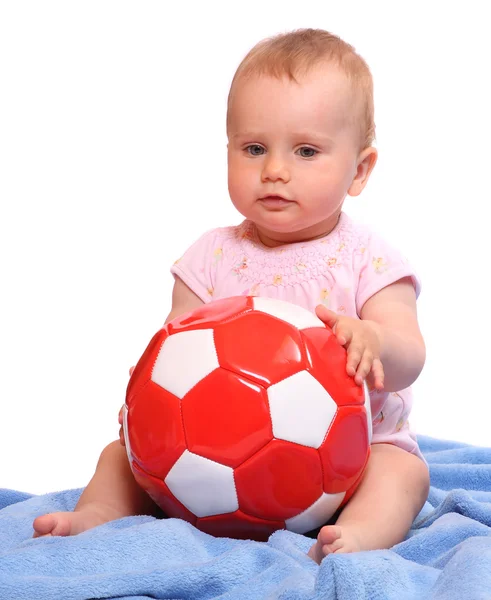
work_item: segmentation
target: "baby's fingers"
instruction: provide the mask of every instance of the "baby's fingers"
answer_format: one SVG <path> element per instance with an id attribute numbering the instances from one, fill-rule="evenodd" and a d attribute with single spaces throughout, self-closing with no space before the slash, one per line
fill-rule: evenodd
<path id="1" fill-rule="evenodd" d="M 372 369 L 373 364 L 374 360 L 372 352 L 365 350 L 362 356 L 357 369 L 355 377 L 355 381 L 358 385 L 362 385 L 365 380 Z"/>
<path id="2" fill-rule="evenodd" d="M 343 346 L 346 346 L 352 342 L 353 337 L 353 333 L 348 327 L 341 325 L 340 327 L 339 321 L 334 330 L 333 330 L 339 343 Z M 355 348 L 349 348 L 353 353 L 355 350 Z"/>
<path id="3" fill-rule="evenodd" d="M 374 388 L 378 391 L 383 390 L 384 384 L 384 371 L 382 362 L 378 358 L 374 358 L 371 370 L 370 376 L 373 382 Z"/>
<path id="4" fill-rule="evenodd" d="M 346 369 L 349 376 L 355 377 L 362 360 L 363 354 L 363 349 L 355 346 L 351 344 L 348 350 L 347 361 L 347 365 Z"/>

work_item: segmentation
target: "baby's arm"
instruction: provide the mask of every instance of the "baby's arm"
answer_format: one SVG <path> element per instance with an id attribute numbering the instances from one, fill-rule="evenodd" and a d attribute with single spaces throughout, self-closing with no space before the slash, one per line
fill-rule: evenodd
<path id="1" fill-rule="evenodd" d="M 412 384 L 418 377 L 424 365 L 426 354 L 424 341 L 418 323 L 416 305 L 416 294 L 410 278 L 406 278 L 387 286 L 368 299 L 361 310 L 361 319 L 374 327 L 380 341 L 380 358 L 384 371 L 384 391 L 390 392 L 404 389 Z"/>
<path id="2" fill-rule="evenodd" d="M 172 295 L 172 308 L 165 322 L 166 323 L 185 313 L 193 310 L 205 303 L 177 276 L 175 279 Z"/>
<path id="3" fill-rule="evenodd" d="M 347 350 L 347 371 L 360 384 L 369 374 L 375 387 L 389 392 L 403 390 L 415 381 L 422 369 L 425 361 L 425 345 L 418 325 L 416 309 L 416 294 L 410 278 L 404 278 L 385 287 L 369 298 L 361 309 L 360 319 L 339 315 L 321 305 L 317 307 L 317 315 L 335 331 L 338 340 Z"/>
<path id="4" fill-rule="evenodd" d="M 35 532 L 34 537 L 49 535 L 74 535 L 108 521 L 137 514 L 155 514 L 155 505 L 136 482 L 130 468 L 125 448 L 117 440 L 105 447 L 100 456 L 94 475 L 82 494 L 73 512 L 60 512 L 43 515 L 35 519 L 33 526 Z M 172 298 L 172 308 L 167 320 L 168 321 L 199 306 L 203 303 L 180 279 L 176 278 Z"/>

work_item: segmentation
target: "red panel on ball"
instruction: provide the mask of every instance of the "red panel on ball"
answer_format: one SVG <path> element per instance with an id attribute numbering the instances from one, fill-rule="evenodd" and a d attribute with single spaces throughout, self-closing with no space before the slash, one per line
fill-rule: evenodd
<path id="1" fill-rule="evenodd" d="M 302 512 L 321 496 L 322 491 L 322 470 L 319 456 L 317 450 L 281 440 L 274 439 L 273 441 L 236 469 L 234 473 L 240 508 L 247 513 L 267 519 L 275 520 L 291 518 Z"/>
<path id="2" fill-rule="evenodd" d="M 137 364 L 128 383 L 126 395 L 126 405 L 130 406 L 134 395 L 151 379 L 151 374 L 156 360 L 161 347 L 168 335 L 165 329 L 161 329 L 154 335 Z"/>
<path id="3" fill-rule="evenodd" d="M 364 407 L 357 406 L 351 407 L 340 407 L 333 424 L 326 439 L 318 450 L 322 464 L 324 476 L 324 490 L 329 493 L 335 493 L 347 490 L 358 478 L 365 465 L 369 455 L 369 444 L 366 412 Z"/>
<path id="4" fill-rule="evenodd" d="M 276 530 L 285 528 L 285 521 L 273 521 L 257 518 L 246 514 L 239 510 L 237 512 L 197 519 L 196 526 L 201 530 L 212 535 L 220 537 L 231 537 L 237 539 L 251 539 L 259 541 L 267 541 L 271 534 Z"/>
<path id="5" fill-rule="evenodd" d="M 234 321 L 217 325 L 214 332 L 215 343 L 219 362 L 222 367 L 238 373 L 266 386 L 276 383 L 296 373 L 305 367 L 306 361 L 302 340 L 299 330 L 287 323 L 262 312 L 252 312 L 242 316 Z"/>
<path id="6" fill-rule="evenodd" d="M 353 377 L 349 376 L 346 371 L 347 357 L 346 350 L 342 347 L 329 329 L 311 328 L 302 331 L 302 336 L 305 342 L 312 366 L 308 369 L 313 375 L 324 387 L 339 406 L 350 405 L 364 405 L 364 388 L 356 384 Z"/>
<path id="7" fill-rule="evenodd" d="M 166 326 L 169 334 L 185 331 L 190 329 L 195 330 L 213 328 L 219 323 L 226 322 L 237 317 L 237 316 L 252 310 L 253 306 L 252 298 L 239 296 L 221 299 L 201 306 L 170 321 Z"/>
<path id="8" fill-rule="evenodd" d="M 137 482 L 147 493 L 157 505 L 161 508 L 168 517 L 183 519 L 195 525 L 197 517 L 191 512 L 175 498 L 167 486 L 163 481 L 148 474 L 142 471 L 136 463 L 132 463 L 133 474 Z"/>
<path id="9" fill-rule="evenodd" d="M 237 466 L 270 441 L 273 437 L 266 391 L 261 386 L 223 369 L 216 369 L 197 384 L 182 400 L 181 407 L 187 444 L 190 451 L 231 467 Z"/>
<path id="10" fill-rule="evenodd" d="M 158 477 L 164 478 L 186 447 L 180 412 L 180 403 L 179 399 L 150 380 L 145 387 L 134 398 L 128 412 L 128 430 L 131 449 L 134 458 L 144 470 Z"/>

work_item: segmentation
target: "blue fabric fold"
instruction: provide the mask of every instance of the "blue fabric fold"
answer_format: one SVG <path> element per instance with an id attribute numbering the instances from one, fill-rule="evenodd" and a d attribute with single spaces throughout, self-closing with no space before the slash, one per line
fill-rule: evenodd
<path id="1" fill-rule="evenodd" d="M 266 543 L 212 537 L 177 519 L 160 520 L 146 516 L 131 517 L 105 524 L 77 536 L 65 538 L 32 538 L 32 521 L 38 515 L 53 511 L 73 509 L 82 490 L 69 490 L 38 496 L 12 490 L 0 489 L 0 600 L 87 600 L 92 598 L 125 600 L 160 599 L 315 600 L 393 600 L 453 600 L 491 598 L 491 449 L 420 436 L 420 446 L 430 467 L 431 485 L 429 497 L 405 541 L 388 550 L 328 556 L 319 567 L 305 555 L 313 540 L 284 530 L 274 533 Z"/>

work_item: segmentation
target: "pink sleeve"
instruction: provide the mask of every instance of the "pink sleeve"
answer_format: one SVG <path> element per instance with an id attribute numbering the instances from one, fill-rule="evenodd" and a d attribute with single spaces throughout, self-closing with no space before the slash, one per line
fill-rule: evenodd
<path id="1" fill-rule="evenodd" d="M 363 306 L 368 299 L 383 288 L 405 277 L 411 277 L 417 297 L 420 295 L 421 285 L 420 279 L 405 257 L 379 236 L 372 233 L 369 237 L 366 246 L 358 250 L 358 284 L 356 292 L 356 306 L 357 314 L 360 315 Z"/>
<path id="2" fill-rule="evenodd" d="M 221 245 L 217 235 L 217 230 L 215 229 L 206 232 L 186 250 L 182 257 L 175 262 L 171 268 L 171 273 L 179 278 L 204 302 L 210 302 L 212 297 L 211 292 L 215 286 L 216 265 L 221 251 Z"/>

